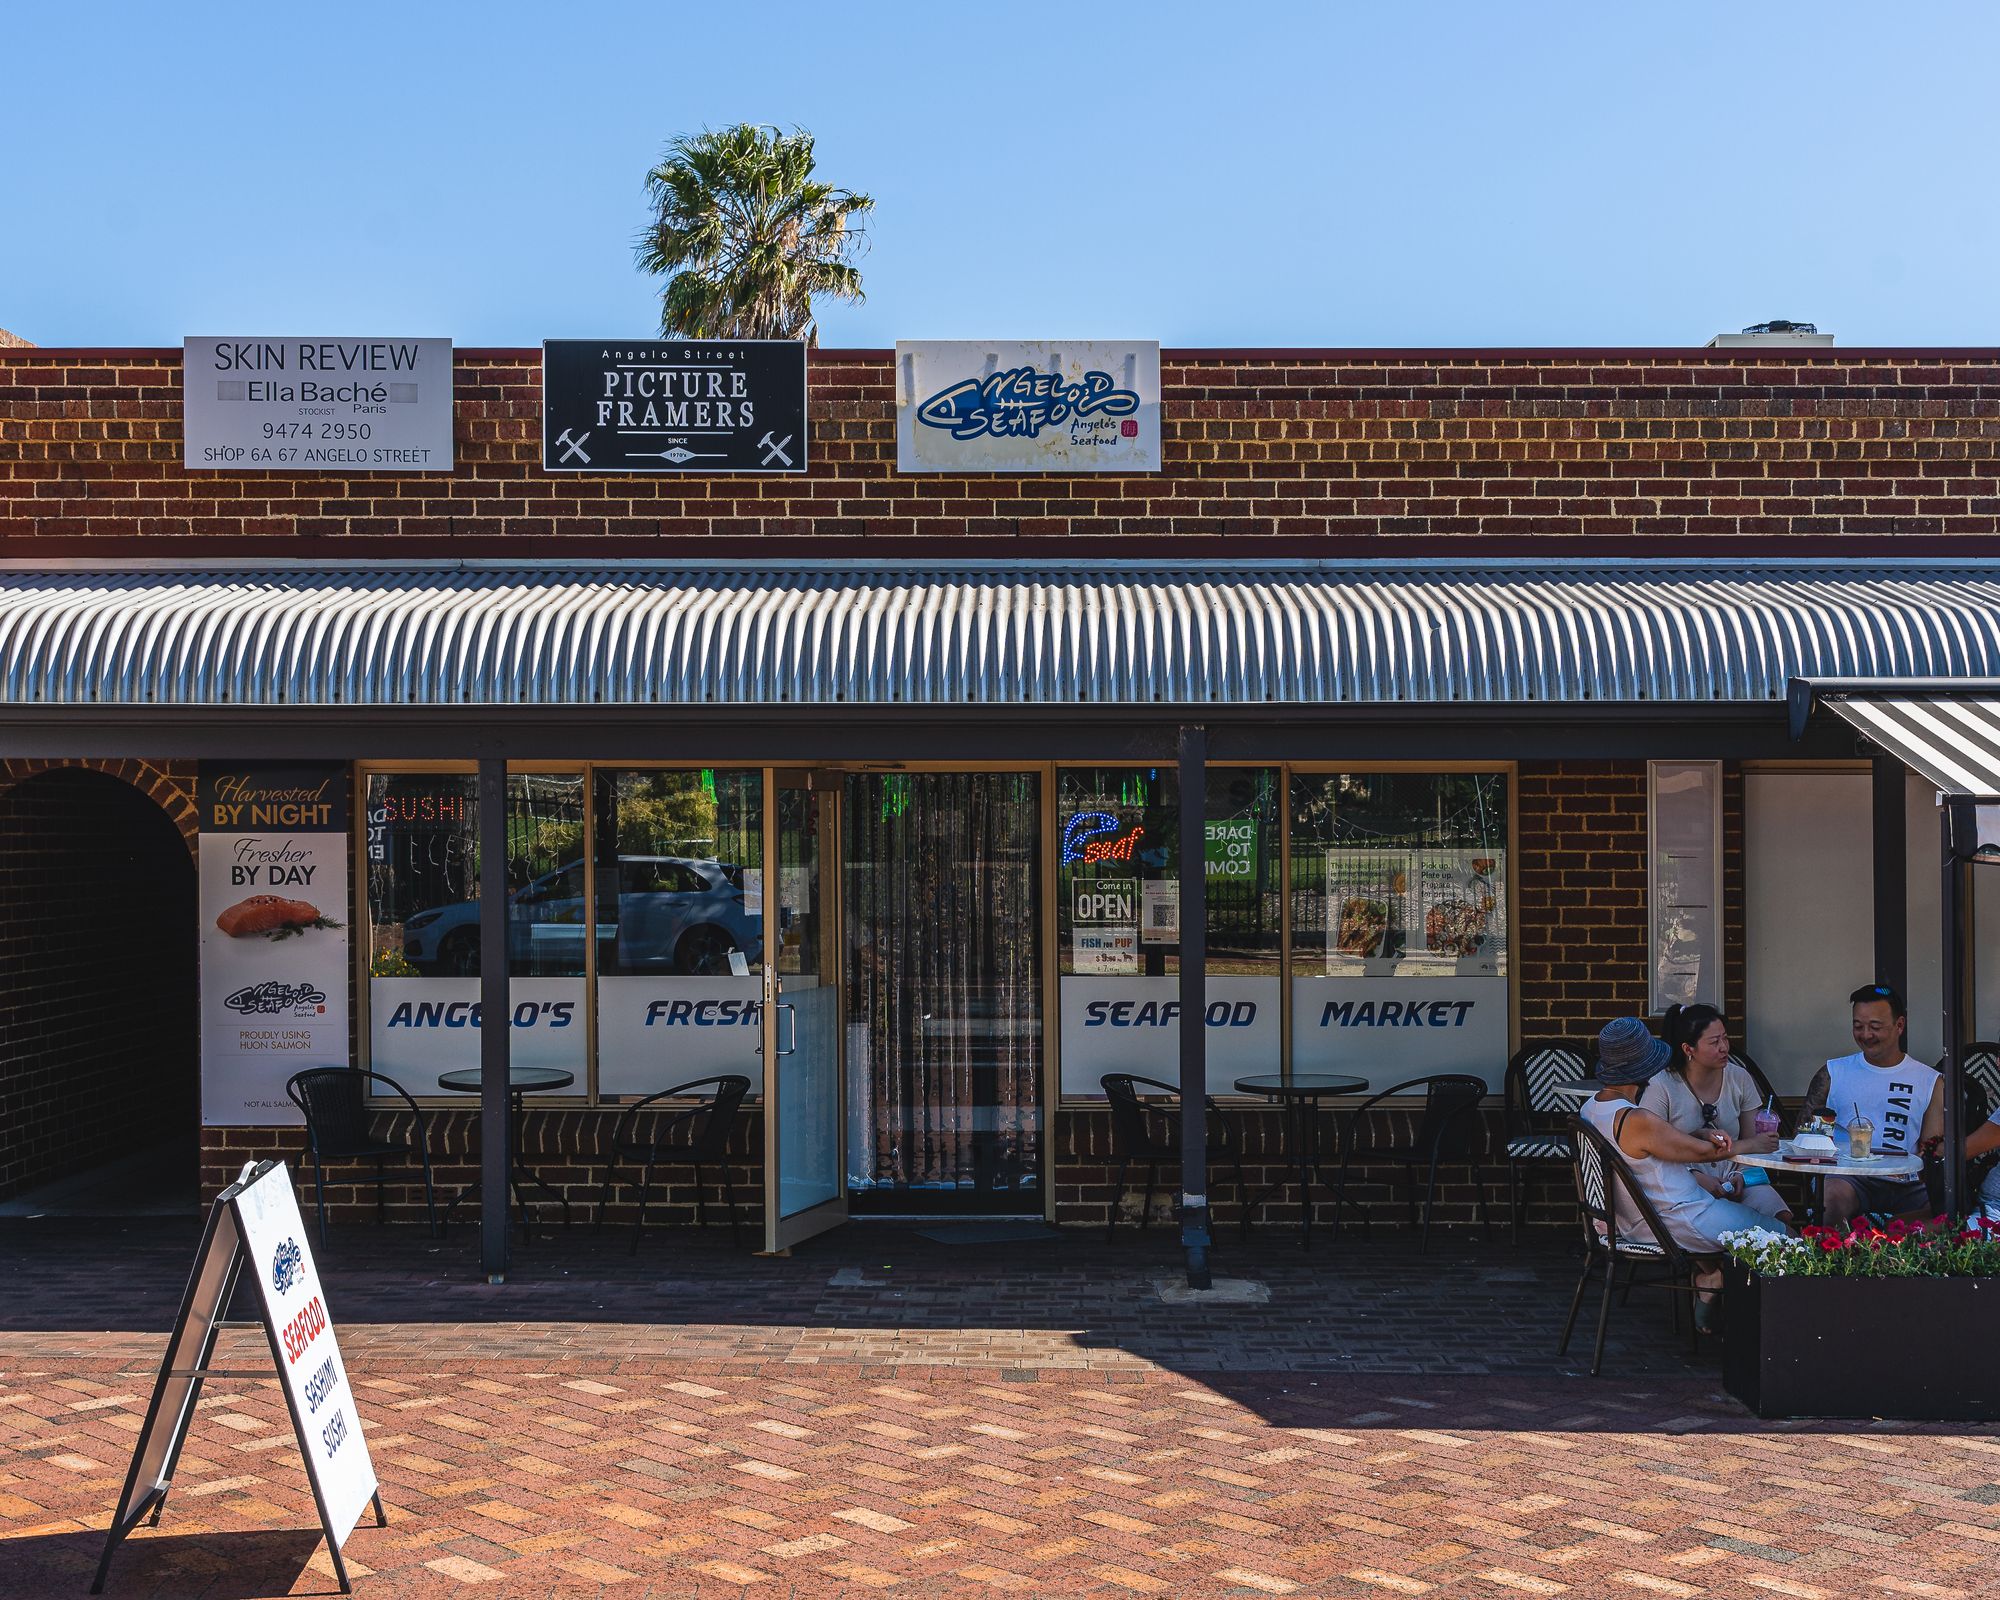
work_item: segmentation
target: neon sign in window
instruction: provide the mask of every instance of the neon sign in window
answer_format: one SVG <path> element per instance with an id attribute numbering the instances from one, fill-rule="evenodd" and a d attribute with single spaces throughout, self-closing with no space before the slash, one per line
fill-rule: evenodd
<path id="1" fill-rule="evenodd" d="M 1122 825 L 1115 816 L 1102 812 L 1081 812 L 1071 816 L 1064 825 L 1061 859 L 1064 864 L 1130 861 L 1145 831 L 1143 826 L 1136 826 L 1122 838 L 1108 839 L 1102 836 L 1116 833 Z"/>

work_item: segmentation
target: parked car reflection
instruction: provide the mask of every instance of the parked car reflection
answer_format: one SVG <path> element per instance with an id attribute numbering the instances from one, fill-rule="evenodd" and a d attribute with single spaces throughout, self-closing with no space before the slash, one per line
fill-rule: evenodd
<path id="1" fill-rule="evenodd" d="M 730 953 L 740 950 L 749 963 L 761 959 L 761 917 L 745 910 L 741 868 L 724 863 L 672 856 L 629 856 L 618 859 L 615 921 L 601 880 L 598 890 L 604 913 L 596 923 L 599 971 L 707 976 L 728 976 Z M 585 931 L 590 922 L 583 863 L 576 862 L 535 879 L 510 895 L 509 952 L 511 968 L 525 974 L 573 975 L 583 973 Z M 479 972 L 479 901 L 469 900 L 416 912 L 404 922 L 404 956 L 426 976 L 469 976 Z"/>

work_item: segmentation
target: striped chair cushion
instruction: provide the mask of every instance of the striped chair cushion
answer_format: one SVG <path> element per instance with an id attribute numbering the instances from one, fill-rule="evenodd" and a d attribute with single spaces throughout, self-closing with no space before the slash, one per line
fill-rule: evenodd
<path id="1" fill-rule="evenodd" d="M 1504 1154 L 1511 1160 L 1570 1160 L 1572 1153 L 1568 1138 L 1555 1135 L 1529 1134 L 1508 1139 Z"/>

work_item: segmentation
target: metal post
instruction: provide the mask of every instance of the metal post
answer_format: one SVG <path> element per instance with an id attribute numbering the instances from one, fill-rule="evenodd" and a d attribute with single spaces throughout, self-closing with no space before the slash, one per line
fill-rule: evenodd
<path id="1" fill-rule="evenodd" d="M 1873 906 L 1875 942 L 1874 972 L 1877 982 L 1893 986 L 1899 993 L 1908 994 L 1908 906 L 1906 770 L 1900 759 L 1879 749 L 1873 753 L 1872 776 Z"/>
<path id="2" fill-rule="evenodd" d="M 478 768 L 478 796 L 481 1110 L 480 1131 L 481 1258 L 489 1283 L 503 1283 L 508 1265 L 508 1206 L 511 1146 L 509 1081 L 511 1004 L 507 931 L 509 902 L 506 823 L 506 767 L 503 758 L 481 758 Z"/>
<path id="3" fill-rule="evenodd" d="M 1969 866 L 1960 853 L 1974 837 L 1975 810 L 1969 801 L 1945 798 L 1940 805 L 1941 841 L 1941 923 L 1940 968 L 1942 1000 L 1943 1076 L 1937 1091 L 1944 1095 L 1942 1164 L 1943 1180 L 1943 1211 L 1948 1218 L 1957 1219 L 1964 1185 L 1964 1158 L 1962 1122 L 1962 1066 L 1966 1017 L 1966 971 L 1971 935 L 1966 876 Z"/>
<path id="4" fill-rule="evenodd" d="M 1178 760 L 1179 836 L 1179 1003 L 1182 1122 L 1182 1233 L 1190 1289 L 1211 1287 L 1209 1255 L 1211 1240 L 1207 1174 L 1205 978 L 1205 860 L 1206 728 L 1184 725 L 1179 732 Z"/>

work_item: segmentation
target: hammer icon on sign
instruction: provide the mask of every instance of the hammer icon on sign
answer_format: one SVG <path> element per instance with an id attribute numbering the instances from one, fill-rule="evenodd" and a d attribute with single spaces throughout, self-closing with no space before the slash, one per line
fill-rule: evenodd
<path id="1" fill-rule="evenodd" d="M 570 429 L 565 429 L 555 442 L 564 452 L 558 459 L 559 466 L 574 458 L 588 465 L 591 459 L 582 447 L 591 435 L 587 431 L 573 440 L 570 436 Z"/>
<path id="2" fill-rule="evenodd" d="M 788 467 L 794 463 L 784 447 L 791 443 L 793 435 L 787 435 L 785 439 L 780 441 L 773 441 L 771 434 L 768 430 L 757 445 L 767 451 L 761 464 L 767 466 L 778 460 Z"/>

